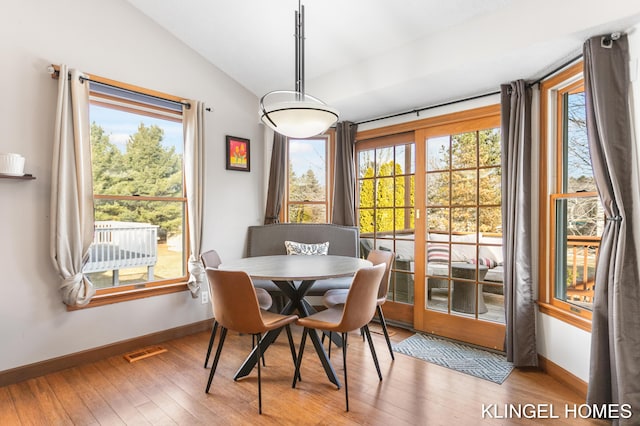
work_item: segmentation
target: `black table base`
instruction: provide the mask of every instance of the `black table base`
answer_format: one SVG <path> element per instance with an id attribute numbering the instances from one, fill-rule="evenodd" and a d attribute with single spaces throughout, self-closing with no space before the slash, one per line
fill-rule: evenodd
<path id="1" fill-rule="evenodd" d="M 304 280 L 297 288 L 293 281 L 274 281 L 274 282 L 278 287 L 289 299 L 280 313 L 284 315 L 291 315 L 297 310 L 301 317 L 309 316 L 316 311 L 304 298 L 304 297 L 316 280 Z M 329 361 L 327 354 L 321 342 L 320 338 L 315 330 L 309 330 L 309 336 L 313 344 L 329 380 L 340 389 L 341 385 L 336 373 Z M 248 375 L 253 369 L 257 361 L 258 348 L 254 348 L 234 376 L 234 380 L 237 380 Z M 278 329 L 267 332 L 260 342 L 260 353 L 264 354 L 267 349 L 278 337 L 282 329 Z M 341 340 L 335 344 L 341 344 Z"/>

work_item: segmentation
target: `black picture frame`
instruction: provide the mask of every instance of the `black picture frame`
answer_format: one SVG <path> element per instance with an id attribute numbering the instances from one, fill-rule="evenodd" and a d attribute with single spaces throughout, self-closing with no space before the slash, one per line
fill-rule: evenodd
<path id="1" fill-rule="evenodd" d="M 229 170 L 250 172 L 250 139 L 226 135 L 226 169 Z"/>

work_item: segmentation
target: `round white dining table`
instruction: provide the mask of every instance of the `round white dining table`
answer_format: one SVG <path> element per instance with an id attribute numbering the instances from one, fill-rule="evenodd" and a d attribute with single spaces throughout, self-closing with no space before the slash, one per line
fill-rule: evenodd
<path id="1" fill-rule="evenodd" d="M 306 255 L 274 255 L 243 258 L 223 263 L 218 268 L 222 270 L 237 271 L 243 271 L 250 275 L 252 279 L 267 279 L 275 281 L 300 281 L 315 280 L 349 276 L 353 275 L 360 268 L 372 265 L 370 261 L 358 258 L 345 256 L 325 255 L 310 256 Z"/>
<path id="2" fill-rule="evenodd" d="M 328 255 L 274 255 L 243 258 L 222 263 L 218 269 L 230 271 L 244 271 L 253 279 L 261 279 L 272 280 L 289 300 L 280 313 L 287 315 L 297 311 L 300 316 L 307 316 L 316 311 L 304 298 L 309 290 L 317 280 L 351 276 L 360 268 L 372 266 L 371 262 L 367 260 L 353 257 Z M 330 381 L 340 387 L 340 383 L 335 372 L 332 367 L 318 335 L 314 332 L 309 334 Z M 255 348 L 244 362 L 234 377 L 236 380 L 249 374 L 257 361 L 257 348 Z M 281 330 L 269 331 L 261 340 L 261 353 L 264 353 L 271 343 L 275 341 Z"/>

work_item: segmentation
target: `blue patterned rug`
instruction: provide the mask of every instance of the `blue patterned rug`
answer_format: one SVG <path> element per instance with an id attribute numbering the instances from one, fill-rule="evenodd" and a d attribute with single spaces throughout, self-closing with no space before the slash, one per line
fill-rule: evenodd
<path id="1" fill-rule="evenodd" d="M 404 354 L 467 374 L 499 384 L 503 383 L 513 369 L 513 365 L 506 360 L 506 356 L 466 345 L 424 334 L 416 334 L 392 346 L 395 352 Z"/>

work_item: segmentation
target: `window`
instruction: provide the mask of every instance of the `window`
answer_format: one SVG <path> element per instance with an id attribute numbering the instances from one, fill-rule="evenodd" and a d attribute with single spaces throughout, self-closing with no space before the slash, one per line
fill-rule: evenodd
<path id="1" fill-rule="evenodd" d="M 287 139 L 288 174 L 286 195 L 285 221 L 295 223 L 329 223 L 330 207 L 330 171 L 328 166 L 330 155 L 330 135 L 322 135 L 311 138 L 303 139 Z"/>
<path id="2" fill-rule="evenodd" d="M 361 141 L 356 145 L 357 155 L 357 171 L 358 205 L 357 214 L 361 240 L 361 256 L 366 257 L 371 249 L 390 250 L 397 254 L 392 269 L 388 300 L 406 304 L 414 304 L 414 268 L 415 222 L 414 210 L 415 202 L 415 184 L 416 150 L 413 132 Z"/>
<path id="3" fill-rule="evenodd" d="M 596 190 L 588 147 L 584 85 L 582 77 L 582 63 L 544 84 L 542 93 L 545 98 L 543 113 L 555 119 L 548 119 L 549 127 L 546 131 L 549 169 L 547 186 L 549 232 L 548 236 L 549 248 L 546 258 L 548 267 L 549 293 L 541 293 L 542 301 L 567 314 L 580 317 L 587 320 L 591 319 L 596 261 L 604 220 L 604 214 Z"/>
<path id="4" fill-rule="evenodd" d="M 141 94 L 144 89 L 133 91 L 92 81 L 90 88 L 90 112 L 95 224 L 94 240 L 90 249 L 90 258 L 83 270 L 97 289 L 96 300 L 112 295 L 164 287 L 186 282 L 186 199 L 183 177 L 183 151 L 182 104 Z"/>

